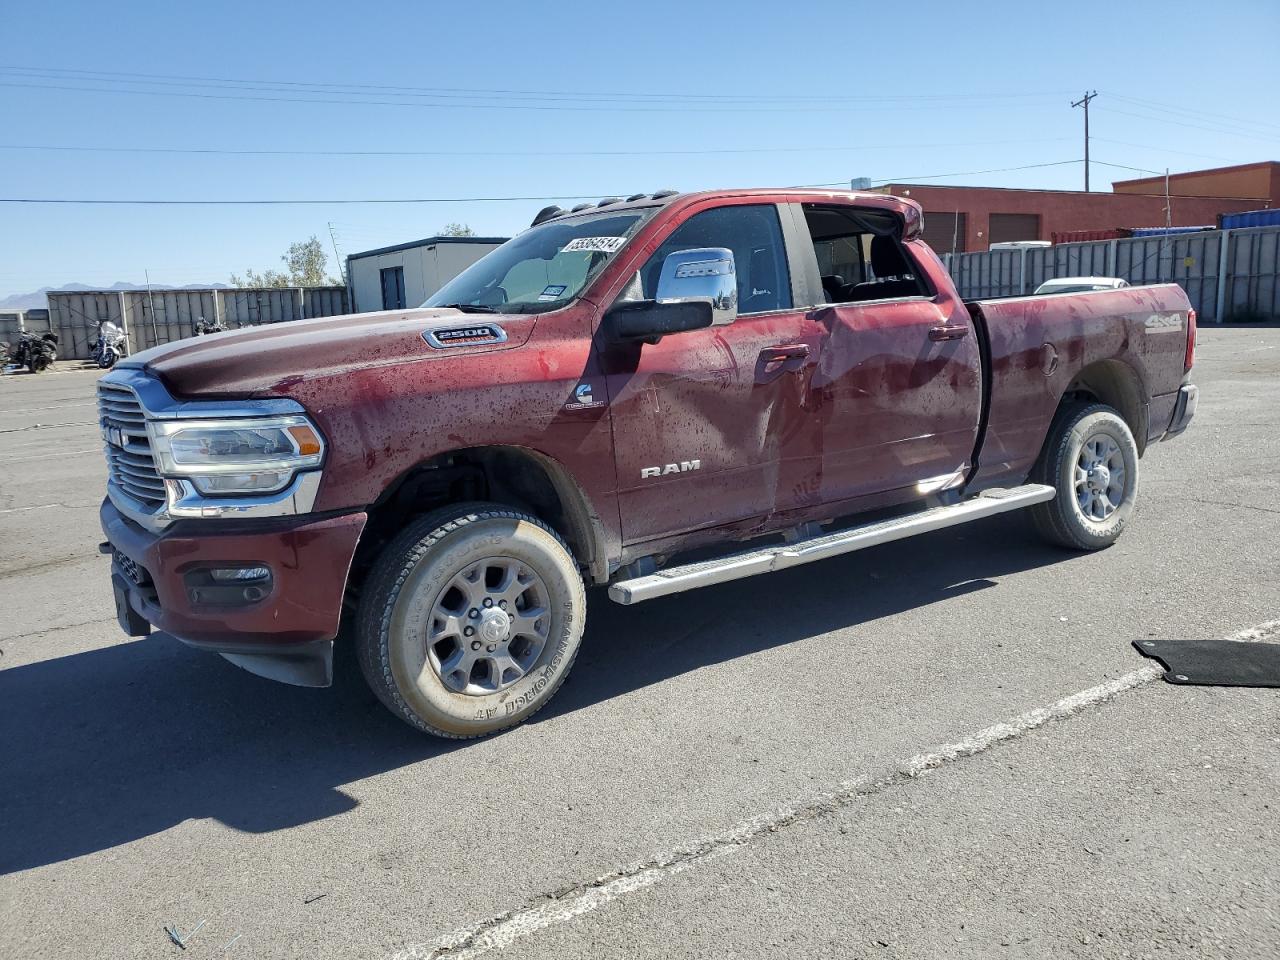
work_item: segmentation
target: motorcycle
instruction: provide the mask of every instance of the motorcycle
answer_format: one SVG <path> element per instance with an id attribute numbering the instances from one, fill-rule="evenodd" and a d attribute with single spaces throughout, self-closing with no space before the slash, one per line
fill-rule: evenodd
<path id="1" fill-rule="evenodd" d="M 16 350 L 11 358 L 11 362 L 20 366 L 25 365 L 34 374 L 49 368 L 57 358 L 57 334 L 47 333 L 38 335 L 23 332 L 20 336 Z"/>
<path id="2" fill-rule="evenodd" d="M 227 329 L 221 323 L 216 320 L 206 320 L 202 315 L 195 321 L 193 321 L 193 330 L 195 336 L 208 335 L 223 332 Z"/>
<path id="3" fill-rule="evenodd" d="M 127 356 L 128 350 L 125 333 L 120 327 L 109 321 L 104 320 L 98 322 L 98 335 L 94 350 L 94 357 L 99 368 L 109 369 L 122 357 Z"/>

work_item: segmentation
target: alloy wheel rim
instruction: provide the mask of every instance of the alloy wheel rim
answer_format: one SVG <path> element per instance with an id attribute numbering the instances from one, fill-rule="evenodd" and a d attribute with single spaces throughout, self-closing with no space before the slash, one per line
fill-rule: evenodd
<path id="1" fill-rule="evenodd" d="M 433 603 L 426 636 L 426 658 L 438 678 L 450 692 L 474 696 L 486 696 L 505 690 L 523 678 L 535 666 L 549 639 L 551 614 L 548 589 L 541 576 L 529 565 L 511 557 L 490 557 L 468 564 L 450 579 Z"/>
<path id="2" fill-rule="evenodd" d="M 1104 523 L 1121 505 L 1125 496 L 1127 473 L 1123 453 L 1113 437 L 1105 434 L 1094 434 L 1082 444 L 1074 468 L 1074 486 L 1077 506 L 1083 518 L 1089 522 Z"/>

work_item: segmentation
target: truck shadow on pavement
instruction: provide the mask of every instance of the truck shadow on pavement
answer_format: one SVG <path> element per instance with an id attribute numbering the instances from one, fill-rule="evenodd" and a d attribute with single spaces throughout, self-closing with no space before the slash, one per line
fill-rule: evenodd
<path id="1" fill-rule="evenodd" d="M 56 863 L 151 836 L 189 819 L 211 817 L 238 831 L 264 833 L 337 816 L 358 805 L 339 788 L 346 784 L 469 747 L 423 737 L 390 715 L 364 687 L 352 657 L 339 654 L 334 688 L 319 691 L 287 687 L 251 676 L 223 661 L 160 635 L 0 671 L 0 874 Z M 610 603 L 602 591 L 592 591 L 587 634 L 578 662 L 558 697 L 532 722 L 536 729 L 576 710 L 693 670 L 995 585 L 990 578 L 1070 560 L 1076 555 L 1041 546 L 1011 516 L 998 518 L 759 578 L 625 608 Z M 654 649 L 655 656 L 635 657 L 639 645 Z"/>

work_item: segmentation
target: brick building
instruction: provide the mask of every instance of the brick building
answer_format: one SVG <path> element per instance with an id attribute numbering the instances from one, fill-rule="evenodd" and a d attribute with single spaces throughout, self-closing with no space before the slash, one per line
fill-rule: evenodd
<path id="1" fill-rule="evenodd" d="M 1263 206 L 1280 206 L 1280 162 L 1266 161 L 1255 163 L 1174 174 L 1169 175 L 1169 192 L 1172 197 L 1210 197 L 1262 199 L 1270 201 Z M 1134 194 L 1163 194 L 1165 187 L 1164 176 L 1112 182 L 1115 193 Z"/>
<path id="2" fill-rule="evenodd" d="M 876 191 L 919 201 L 925 212 L 925 238 L 938 253 L 984 251 L 992 243 L 1025 240 L 1051 240 L 1051 234 L 1166 225 L 1164 177 L 1115 182 L 1113 193 L 954 186 L 897 183 L 876 187 Z M 1247 211 L 1280 204 L 1280 163 L 1268 162 L 1170 176 L 1170 220 L 1173 226 L 1215 225 L 1219 214 Z"/>

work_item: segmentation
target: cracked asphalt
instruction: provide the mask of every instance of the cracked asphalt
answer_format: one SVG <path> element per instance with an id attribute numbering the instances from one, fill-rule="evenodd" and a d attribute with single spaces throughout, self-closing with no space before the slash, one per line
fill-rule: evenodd
<path id="1" fill-rule="evenodd" d="M 13 957 L 747 957 L 1280 957 L 1280 691 L 1137 684 L 935 766 L 829 803 L 825 798 L 983 731 L 1149 666 L 1129 645 L 1134 638 L 1220 638 L 1280 617 L 1280 328 L 1202 329 L 1199 414 L 1186 436 L 1147 451 L 1136 520 L 1116 547 L 1087 557 L 1043 547 L 1010 515 L 786 572 L 622 609 L 593 594 L 585 645 L 566 687 L 534 722 L 496 738 L 460 745 L 424 739 L 386 713 L 348 670 L 329 691 L 281 687 L 161 636 L 127 642 L 116 629 L 96 515 L 105 475 L 94 424 L 93 371 L 0 377 L 0 957 Z M 193 937 L 181 952 L 163 930 L 168 924 Z"/>

